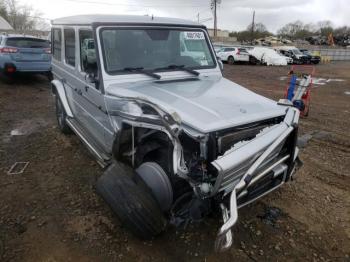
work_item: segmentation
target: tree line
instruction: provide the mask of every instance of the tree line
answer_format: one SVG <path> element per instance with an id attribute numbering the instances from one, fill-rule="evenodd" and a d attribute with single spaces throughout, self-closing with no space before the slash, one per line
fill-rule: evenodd
<path id="1" fill-rule="evenodd" d="M 34 9 L 28 5 L 21 4 L 16 0 L 0 0 L 0 16 L 4 18 L 13 28 L 13 29 L 17 31 L 36 30 L 47 30 L 49 27 L 48 21 L 40 17 L 42 14 Z"/>
<path id="2" fill-rule="evenodd" d="M 331 21 L 322 21 L 315 23 L 310 23 L 306 24 L 298 20 L 293 22 L 292 22 L 285 25 L 278 30 L 276 35 L 280 37 L 286 38 L 291 40 L 302 39 L 306 39 L 310 37 L 316 36 L 321 37 L 328 37 L 331 32 L 334 37 L 350 37 L 350 27 L 346 26 L 340 27 L 334 27 Z M 264 24 L 260 23 L 256 23 L 254 26 L 254 30 L 252 32 L 252 23 L 245 29 L 247 30 L 231 32 L 230 35 L 232 37 L 237 37 L 238 41 L 251 41 L 252 39 L 256 39 L 263 38 L 267 36 L 275 35 L 269 31 Z"/>

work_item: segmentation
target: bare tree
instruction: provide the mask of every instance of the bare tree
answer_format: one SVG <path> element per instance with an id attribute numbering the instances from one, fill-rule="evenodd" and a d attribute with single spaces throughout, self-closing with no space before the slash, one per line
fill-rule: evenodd
<path id="1" fill-rule="evenodd" d="M 287 24 L 278 30 L 277 33 L 279 36 L 286 37 L 292 39 L 304 39 L 307 37 L 315 34 L 315 25 L 313 24 L 303 24 L 301 21 L 297 20 L 297 21 L 290 23 Z"/>
<path id="2" fill-rule="evenodd" d="M 329 36 L 330 33 L 333 33 L 334 30 L 332 22 L 328 20 L 324 20 L 326 21 L 319 21 L 317 24 L 319 33 L 323 36 Z"/>
<path id="3" fill-rule="evenodd" d="M 5 3 L 3 3 L 5 2 L 1 0 L 0 3 L 0 16 L 7 20 L 8 19 L 7 15 L 8 15 Z"/>
<path id="4" fill-rule="evenodd" d="M 44 19 L 40 18 L 41 14 L 33 9 L 27 5 L 22 5 L 16 0 L 0 0 L 0 15 L 5 18 L 14 29 L 15 30 L 22 31 L 38 29 L 48 29 L 48 24 Z"/>

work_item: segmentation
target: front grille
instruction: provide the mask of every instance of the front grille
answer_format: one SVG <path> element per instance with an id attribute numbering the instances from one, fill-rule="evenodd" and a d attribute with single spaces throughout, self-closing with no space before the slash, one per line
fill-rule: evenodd
<path id="1" fill-rule="evenodd" d="M 247 141 L 253 139 L 256 135 L 260 133 L 260 131 L 267 127 L 280 123 L 283 119 L 283 117 L 276 117 L 276 118 L 264 120 L 264 121 L 253 123 L 247 125 L 236 127 L 230 130 L 223 130 L 216 133 L 217 143 L 217 150 L 218 156 L 222 155 L 228 150 L 235 144 L 241 141 Z"/>
<path id="2" fill-rule="evenodd" d="M 255 160 L 260 157 L 260 155 L 264 152 L 259 152 L 251 158 L 241 164 L 233 169 L 227 171 L 223 174 L 220 187 L 218 191 L 224 191 L 228 189 L 231 189 L 234 185 L 238 183 L 241 178 L 248 170 Z M 285 156 L 283 152 L 286 150 L 282 150 L 285 144 L 285 141 L 283 141 L 266 159 L 260 166 L 255 173 L 258 174 L 262 172 L 277 162 Z M 288 160 L 286 159 L 285 158 L 284 162 Z"/>
<path id="3" fill-rule="evenodd" d="M 217 171 L 217 175 L 212 194 L 216 194 L 218 192 L 228 192 L 232 191 L 234 187 L 258 158 L 277 140 L 279 141 L 277 145 L 274 145 L 274 149 L 269 153 L 254 171 L 253 178 L 259 179 L 276 166 L 282 164 L 290 166 L 290 162 L 293 155 L 293 139 L 297 131 L 293 132 L 293 129 L 284 123 L 279 123 L 281 124 L 268 125 L 268 127 L 260 125 L 255 127 L 242 130 L 239 135 L 224 134 L 220 137 L 221 147 L 222 149 L 224 143 L 228 143 L 225 146 L 229 149 L 215 159 L 211 164 Z M 243 134 L 248 134 L 248 138 L 236 142 L 230 143 Z M 253 137 L 251 137 L 253 133 L 257 134 Z"/>

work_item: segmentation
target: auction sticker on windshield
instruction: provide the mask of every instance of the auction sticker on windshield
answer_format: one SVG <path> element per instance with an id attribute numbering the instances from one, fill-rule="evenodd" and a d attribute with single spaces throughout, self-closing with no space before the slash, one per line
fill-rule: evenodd
<path id="1" fill-rule="evenodd" d="M 204 33 L 202 32 L 184 32 L 185 38 L 187 40 L 201 40 L 205 39 L 204 37 Z"/>

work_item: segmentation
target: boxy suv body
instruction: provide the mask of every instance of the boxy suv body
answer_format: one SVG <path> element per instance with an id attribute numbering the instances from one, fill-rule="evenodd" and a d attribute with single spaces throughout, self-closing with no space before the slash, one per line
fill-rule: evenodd
<path id="1" fill-rule="evenodd" d="M 97 183 L 97 190 L 129 229 L 141 238 L 151 238 L 164 231 L 169 223 L 178 225 L 202 219 L 211 212 L 222 212 L 224 224 L 219 230 L 216 245 L 219 250 L 227 249 L 232 243 L 231 229 L 237 221 L 239 208 L 274 190 L 292 178 L 298 163 L 298 150 L 296 145 L 299 111 L 293 107 L 282 105 L 252 92 L 224 78 L 221 71 L 222 65 L 216 57 L 206 29 L 203 25 L 184 20 L 143 16 L 84 15 L 53 20 L 52 28 L 53 74 L 52 89 L 56 99 L 56 109 L 59 128 L 65 133 L 74 131 L 106 170 Z M 86 58 L 83 46 L 87 39 L 94 39 L 96 59 L 90 60 Z M 191 48 L 182 48 L 190 42 Z"/>
<path id="2" fill-rule="evenodd" d="M 0 70 L 4 73 L 8 75 L 12 74 L 16 72 L 26 72 L 45 73 L 49 73 L 51 69 L 51 63 L 50 44 L 48 40 L 38 38 L 30 36 L 12 35 L 0 35 Z"/>

